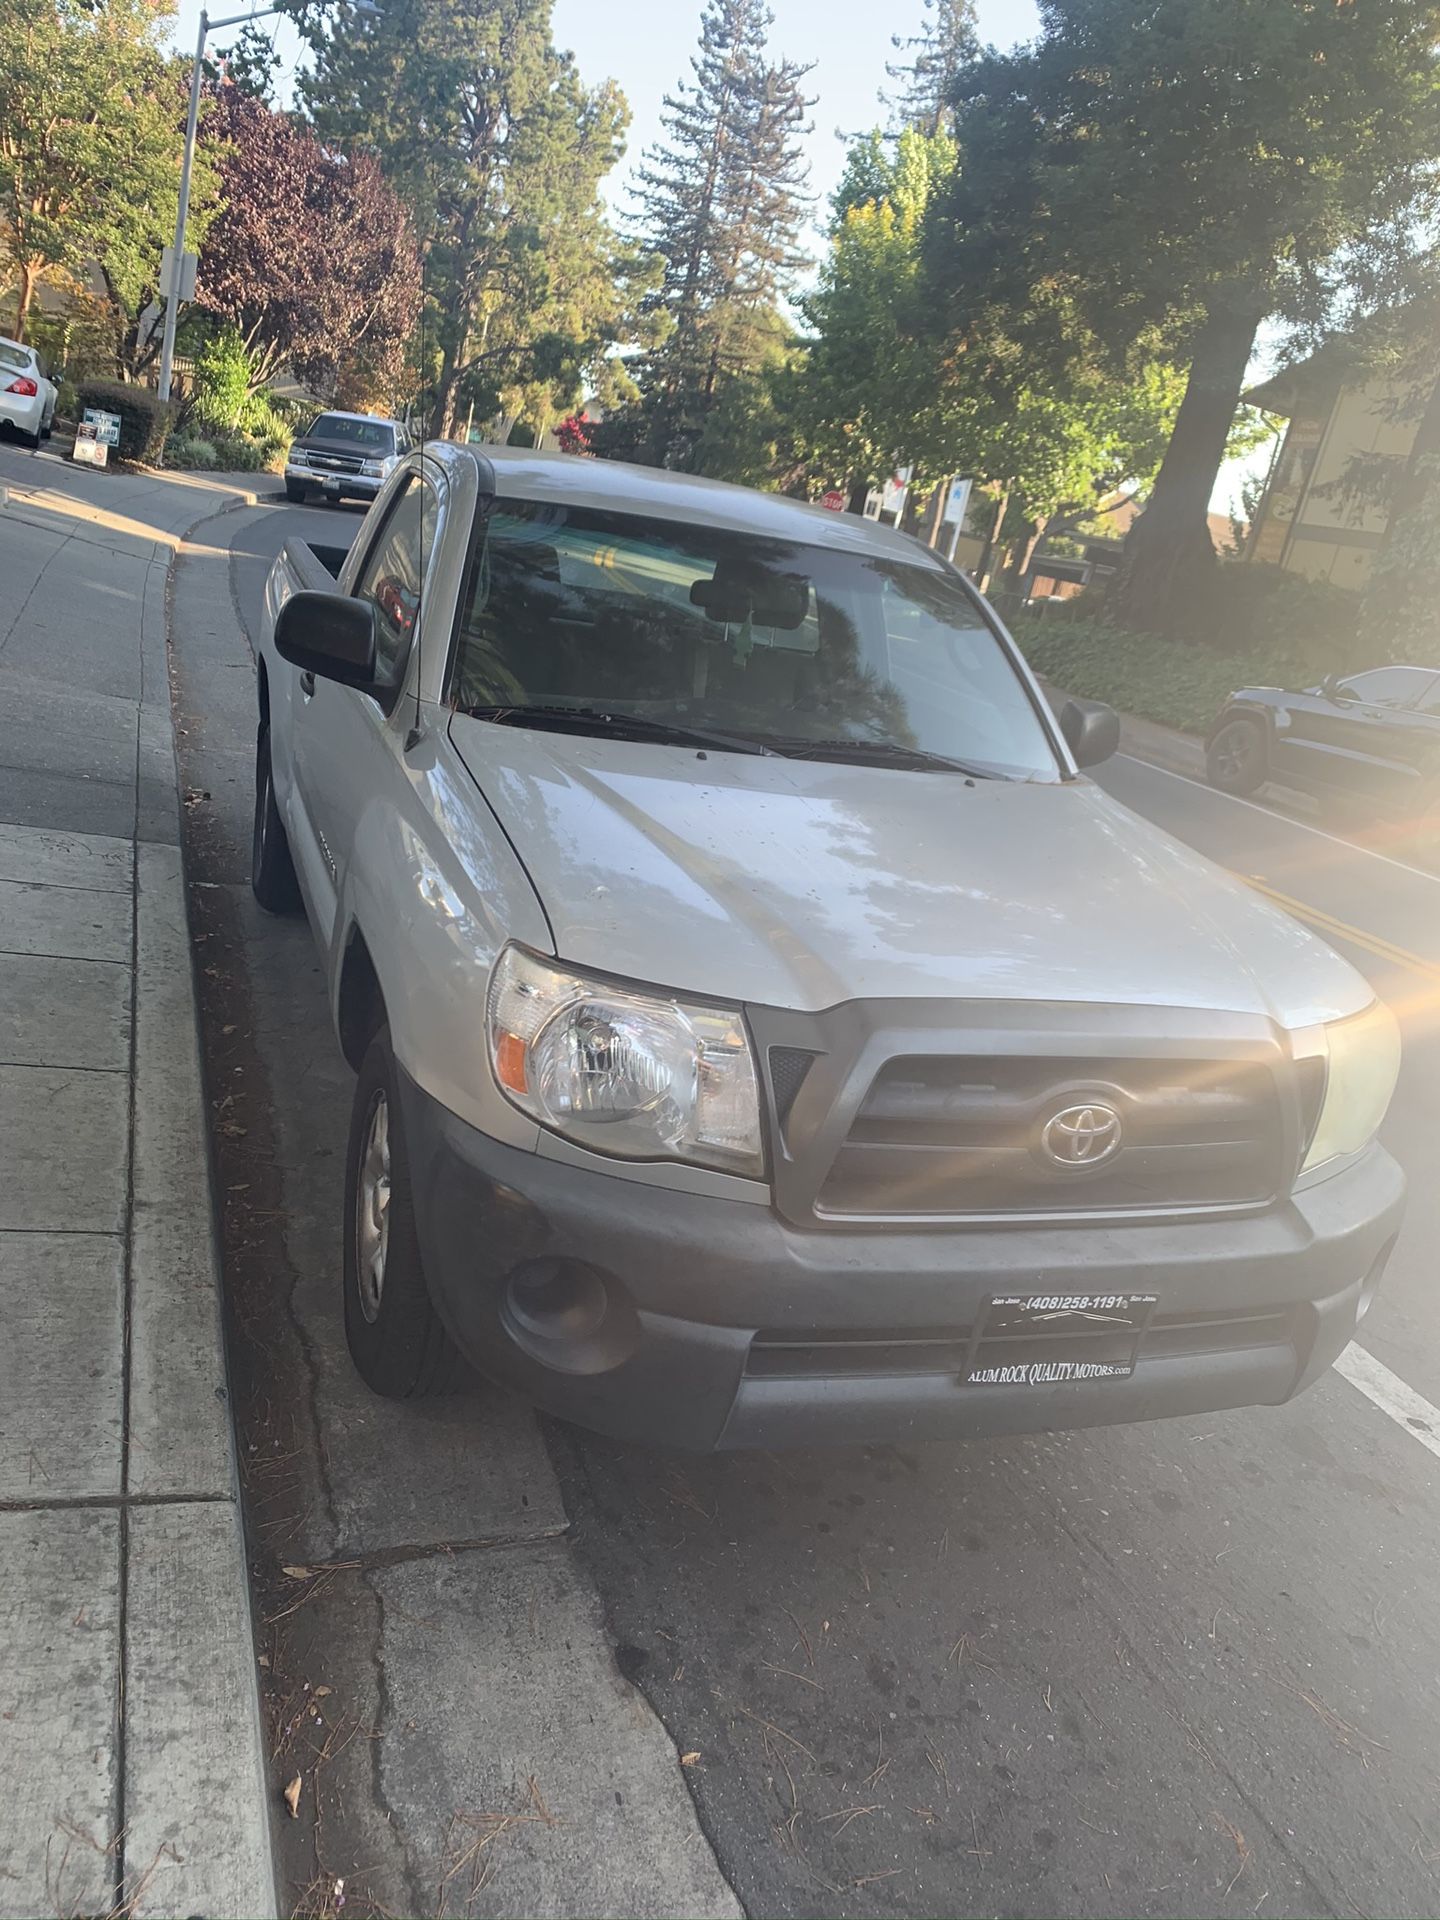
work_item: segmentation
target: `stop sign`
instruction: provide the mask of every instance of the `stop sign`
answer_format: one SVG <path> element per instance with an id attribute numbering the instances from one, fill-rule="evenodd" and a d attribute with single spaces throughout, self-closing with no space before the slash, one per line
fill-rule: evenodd
<path id="1" fill-rule="evenodd" d="M 823 494 L 821 503 L 825 509 L 833 511 L 843 511 L 845 506 L 845 495 L 841 492 L 832 490 Z"/>

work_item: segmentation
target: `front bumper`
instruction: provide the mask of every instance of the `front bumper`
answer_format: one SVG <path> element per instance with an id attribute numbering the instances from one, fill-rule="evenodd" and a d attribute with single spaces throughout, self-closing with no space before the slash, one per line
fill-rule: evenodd
<path id="1" fill-rule="evenodd" d="M 401 1074 L 402 1107 L 425 1273 L 439 1313 L 473 1365 L 555 1415 L 620 1437 L 698 1449 L 975 1436 L 1101 1425 L 1286 1400 L 1324 1372 L 1347 1344 L 1399 1231 L 1404 1176 L 1378 1146 L 1338 1174 L 1259 1214 L 1178 1221 L 986 1228 L 798 1230 L 765 1206 L 638 1184 L 497 1144 L 447 1111 Z M 1152 1291 L 1160 1301 L 1130 1378 L 1038 1387 L 962 1386 L 958 1359 L 991 1294 Z"/>
<path id="2" fill-rule="evenodd" d="M 297 466 L 287 462 L 284 472 L 285 481 L 310 487 L 331 499 L 362 499 L 373 502 L 385 484 L 385 478 L 352 473 L 338 473 Z"/>

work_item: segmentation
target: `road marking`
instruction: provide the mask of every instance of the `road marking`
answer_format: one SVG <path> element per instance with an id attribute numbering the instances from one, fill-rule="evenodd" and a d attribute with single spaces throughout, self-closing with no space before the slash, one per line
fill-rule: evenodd
<path id="1" fill-rule="evenodd" d="M 1431 883 L 1440 885 L 1440 876 L 1369 848 L 1245 797 L 1223 793 L 1206 782 L 1130 753 L 1120 752 L 1115 757 L 1195 787 L 1212 796 L 1252 810 L 1271 820 L 1326 841 L 1351 853 L 1359 854 Z"/>
<path id="2" fill-rule="evenodd" d="M 1386 962 L 1412 970 L 1440 983 L 1440 966 L 1412 952 L 1313 907 L 1277 889 L 1255 876 L 1237 873 L 1250 887 L 1281 907 L 1288 913 L 1315 926 L 1318 930 L 1357 946 Z"/>
<path id="3" fill-rule="evenodd" d="M 1415 1391 L 1364 1348 L 1352 1342 L 1334 1363 L 1335 1370 L 1368 1399 L 1436 1457 L 1440 1459 L 1440 1411 Z"/>

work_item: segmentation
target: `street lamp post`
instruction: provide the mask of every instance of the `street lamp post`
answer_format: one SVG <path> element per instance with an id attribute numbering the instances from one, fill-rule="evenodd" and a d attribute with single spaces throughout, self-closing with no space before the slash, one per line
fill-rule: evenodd
<path id="1" fill-rule="evenodd" d="M 196 138 L 205 44 L 209 32 L 268 18 L 288 10 L 286 0 L 213 21 L 203 9 L 201 13 L 189 99 L 173 251 L 172 284 L 167 294 L 159 374 L 159 398 L 163 402 L 170 400 L 183 257 Z M 376 0 L 342 0 L 342 10 L 346 16 L 366 17 L 379 16 L 383 10 Z"/>
<path id="2" fill-rule="evenodd" d="M 269 17 L 283 10 L 279 4 L 212 21 L 203 9 L 200 15 L 197 43 L 189 97 L 172 262 L 172 283 L 167 293 L 159 375 L 159 399 L 167 403 L 171 396 L 174 350 L 180 300 L 178 294 L 181 278 L 202 81 L 206 38 L 210 31 Z"/>

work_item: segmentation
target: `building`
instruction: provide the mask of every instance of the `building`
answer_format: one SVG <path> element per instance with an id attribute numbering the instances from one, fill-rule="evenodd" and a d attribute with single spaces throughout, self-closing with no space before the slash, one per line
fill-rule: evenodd
<path id="1" fill-rule="evenodd" d="M 1373 556 L 1385 538 L 1389 510 L 1377 500 L 1357 494 L 1352 483 L 1363 471 L 1373 475 L 1388 463 L 1401 464 L 1408 458 L 1416 431 L 1416 417 L 1407 408 L 1407 390 L 1356 372 L 1353 356 L 1338 342 L 1246 393 L 1248 402 L 1284 417 L 1287 423 L 1246 548 L 1245 557 L 1358 591 L 1367 583 Z"/>
<path id="2" fill-rule="evenodd" d="M 1035 550 L 1023 587 L 1027 606 L 1035 607 L 1039 603 L 1074 598 L 1091 588 L 1104 589 L 1120 568 L 1125 538 L 1144 508 L 1131 496 L 1119 494 L 1092 514 L 1078 529 L 1063 535 L 1042 537 Z M 1216 552 L 1222 559 L 1233 560 L 1236 556 L 1237 527 L 1225 514 L 1209 513 L 1208 528 Z M 1249 535 L 1241 528 L 1241 541 Z"/>

